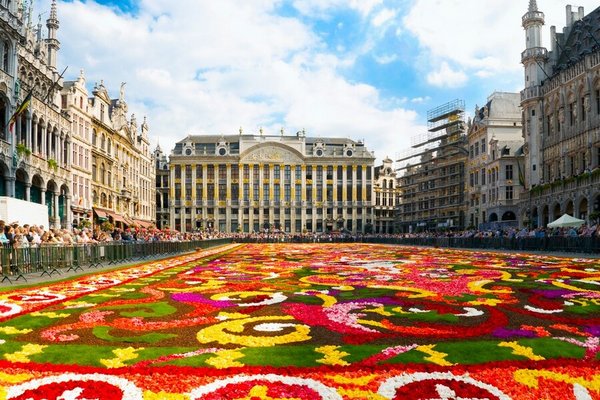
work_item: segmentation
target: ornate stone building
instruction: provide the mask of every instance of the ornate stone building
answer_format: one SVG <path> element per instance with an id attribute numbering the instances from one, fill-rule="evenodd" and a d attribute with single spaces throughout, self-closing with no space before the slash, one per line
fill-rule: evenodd
<path id="1" fill-rule="evenodd" d="M 2 89 L 5 102 L 2 136 L 2 160 L 0 164 L 1 175 L 4 181 L 3 194 L 15 198 L 48 205 L 50 226 L 70 226 L 72 218 L 70 209 L 71 193 L 71 122 L 67 116 L 61 113 L 60 92 L 63 86 L 63 81 L 57 69 L 57 54 L 60 42 L 55 37 L 59 26 L 56 4 L 54 0 L 46 23 L 47 38 L 42 38 L 42 26 L 41 21 L 34 30 L 31 21 L 31 9 L 24 11 L 22 2 L 2 2 L 2 33 L 5 37 L 3 54 L 6 70 L 5 80 L 6 84 Z M 15 119 L 12 128 L 8 125 L 17 105 L 21 103 L 31 92 L 31 102 L 28 108 Z M 12 75 L 14 84 L 9 86 L 7 75 Z"/>
<path id="2" fill-rule="evenodd" d="M 158 144 L 153 155 L 156 173 L 156 224 L 157 228 L 162 229 L 170 226 L 169 215 L 169 197 L 170 187 L 169 180 L 170 176 L 168 159 Z"/>
<path id="3" fill-rule="evenodd" d="M 572 6 L 566 6 L 566 18 L 567 24 L 562 33 L 557 33 L 555 27 L 551 27 L 551 51 L 542 46 L 541 31 L 544 21 L 544 15 L 538 8 L 535 0 L 530 0 L 528 11 L 523 16 L 522 23 L 526 33 L 526 48 L 521 55 L 525 73 L 525 87 L 521 94 L 521 104 L 523 112 L 526 164 L 526 183 L 529 195 L 521 202 L 521 219 L 534 226 L 544 226 L 564 213 L 589 220 L 591 213 L 600 213 L 600 7 L 585 16 L 583 6 L 572 12 Z"/>
<path id="4" fill-rule="evenodd" d="M 105 86 L 102 82 L 94 87 L 89 104 L 92 130 L 91 135 L 92 163 L 92 201 L 97 222 L 107 220 L 117 226 L 123 227 L 135 225 L 149 227 L 154 224 L 156 214 L 155 207 L 155 168 L 149 148 L 148 133 L 148 126 L 145 119 L 139 127 L 134 114 L 128 117 L 128 106 L 125 100 L 125 83 L 121 85 L 119 99 L 111 99 Z"/>
<path id="5" fill-rule="evenodd" d="M 518 93 L 496 92 L 489 96 L 485 105 L 481 108 L 476 107 L 473 119 L 469 122 L 467 135 L 469 155 L 467 164 L 468 186 L 468 197 L 467 225 L 475 228 L 486 229 L 510 225 L 517 226 L 518 204 L 524 183 L 519 177 L 524 168 L 521 156 L 523 143 L 521 118 L 520 97 Z"/>
<path id="6" fill-rule="evenodd" d="M 71 121 L 71 180 L 71 200 L 71 210 L 73 217 L 72 222 L 74 226 L 81 226 L 84 220 L 91 221 L 92 213 L 92 181 L 91 134 L 91 117 L 85 78 L 82 70 L 77 80 L 65 82 L 62 92 L 62 109 Z"/>
<path id="7" fill-rule="evenodd" d="M 374 156 L 362 142 L 338 138 L 310 138 L 302 130 L 295 135 L 266 135 L 262 131 L 257 135 L 244 134 L 240 128 L 240 135 L 205 135 L 189 136 L 176 144 L 169 158 L 170 184 L 169 202 L 170 227 L 185 232 L 201 229 L 213 229 L 224 232 L 270 230 L 275 229 L 291 233 L 310 232 L 322 232 L 344 229 L 353 232 L 362 232 L 373 223 L 372 193 Z"/>
<path id="8" fill-rule="evenodd" d="M 375 199 L 374 210 L 374 233 L 383 234 L 390 234 L 394 233 L 394 229 L 396 213 L 396 208 L 399 203 L 400 186 L 399 186 L 395 171 L 393 169 L 393 161 L 386 157 L 381 166 L 375 168 L 375 172 L 374 195 Z"/>

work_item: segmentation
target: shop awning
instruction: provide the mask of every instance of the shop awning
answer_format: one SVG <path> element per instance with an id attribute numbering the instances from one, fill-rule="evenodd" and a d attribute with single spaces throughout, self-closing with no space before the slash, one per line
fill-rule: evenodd
<path id="1" fill-rule="evenodd" d="M 121 222 L 126 223 L 126 222 L 123 216 L 119 214 L 113 213 L 111 213 L 111 215 L 113 219 L 114 222 Z"/>
<path id="2" fill-rule="evenodd" d="M 146 229 L 150 228 L 153 224 L 151 221 L 147 221 L 136 219 L 134 219 L 134 223 L 135 223 L 141 227 Z"/>
<path id="3" fill-rule="evenodd" d="M 108 218 L 109 214 L 107 211 L 96 208 L 93 209 L 96 214 L 99 218 L 104 218 L 104 219 Z"/>

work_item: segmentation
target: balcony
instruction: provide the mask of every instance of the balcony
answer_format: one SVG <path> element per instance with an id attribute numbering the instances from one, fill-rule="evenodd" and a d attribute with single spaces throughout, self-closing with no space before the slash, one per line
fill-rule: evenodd
<path id="1" fill-rule="evenodd" d="M 535 47 L 533 48 L 529 48 L 522 52 L 521 57 L 522 63 L 525 63 L 528 59 L 532 59 L 539 60 L 539 61 L 546 60 L 548 57 L 548 53 L 546 48 L 540 47 Z"/>
<path id="2" fill-rule="evenodd" d="M 524 25 L 532 22 L 544 24 L 544 13 L 539 11 L 530 11 L 528 12 L 522 16 L 522 24 Z"/>
<path id="3" fill-rule="evenodd" d="M 520 92 L 521 96 L 521 102 L 523 102 L 527 101 L 531 99 L 542 97 L 542 93 L 541 88 L 540 86 L 531 86 L 533 87 L 526 88 Z"/>
<path id="4" fill-rule="evenodd" d="M 132 193 L 130 189 L 125 189 L 125 188 L 121 190 L 120 198 L 121 197 L 122 199 L 131 200 L 132 200 Z"/>

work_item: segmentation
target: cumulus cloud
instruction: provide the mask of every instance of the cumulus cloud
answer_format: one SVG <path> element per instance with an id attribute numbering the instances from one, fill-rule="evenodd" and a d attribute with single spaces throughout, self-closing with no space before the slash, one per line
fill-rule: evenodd
<path id="1" fill-rule="evenodd" d="M 453 88 L 463 86 L 467 82 L 468 78 L 466 74 L 462 71 L 457 71 L 452 69 L 448 63 L 444 61 L 441 64 L 438 69 L 431 72 L 427 75 L 427 82 L 433 86 Z"/>
<path id="2" fill-rule="evenodd" d="M 525 35 L 520 23 L 522 15 L 527 11 L 528 1 L 486 0 L 484 4 L 478 0 L 416 0 L 403 20 L 405 30 L 402 34 L 408 32 L 417 38 L 422 50 L 430 61 L 429 65 L 445 61 L 481 78 L 492 78 L 501 75 L 515 75 L 521 73 L 520 55 L 525 46 Z M 539 10 L 545 12 L 546 24 L 542 36 L 544 41 L 543 45 L 549 48 L 549 26 L 556 25 L 557 31 L 561 32 L 565 22 L 565 7 L 571 0 L 546 0 L 537 2 Z M 596 0 L 581 0 L 576 3 L 585 7 L 587 13 L 593 11 L 598 5 Z M 430 74 L 433 78 L 441 76 L 434 72 Z M 434 84 L 438 83 L 437 79 L 432 79 Z M 459 74 L 454 77 L 462 80 Z"/>
<path id="3" fill-rule="evenodd" d="M 242 2 L 235 0 L 205 1 L 142 0 L 132 15 L 90 1 L 59 2 L 60 40 L 59 64 L 71 66 L 65 79 L 83 67 L 89 84 L 103 80 L 113 97 L 117 96 L 120 83 L 127 82 L 126 97 L 130 110 L 139 118 L 147 114 L 152 143 L 159 139 L 162 149 L 172 149 L 175 143 L 189 134 L 234 134 L 242 126 L 245 132 L 257 132 L 261 125 L 268 132 L 278 132 L 282 125 L 288 133 L 306 128 L 308 135 L 364 138 L 367 146 L 380 160 L 391 147 L 402 148 L 408 146 L 408 138 L 420 129 L 416 112 L 401 108 L 393 98 L 383 98 L 375 86 L 348 80 L 340 71 L 351 66 L 357 55 L 333 55 L 323 40 L 310 25 L 297 18 L 279 15 L 277 0 L 261 0 Z M 364 1 L 349 2 L 350 8 L 366 17 L 382 4 L 380 0 Z M 343 7 L 343 1 L 297 1 L 308 11 L 313 7 Z M 43 10 L 49 8 L 49 0 L 43 0 L 38 7 Z M 102 21 L 102 29 L 89 29 Z"/>

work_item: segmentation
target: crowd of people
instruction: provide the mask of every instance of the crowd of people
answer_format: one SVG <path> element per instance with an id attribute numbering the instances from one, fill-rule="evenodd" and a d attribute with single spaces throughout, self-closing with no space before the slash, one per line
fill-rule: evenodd
<path id="1" fill-rule="evenodd" d="M 359 241 L 377 239 L 430 238 L 510 238 L 582 237 L 600 238 L 600 224 L 586 225 L 576 228 L 521 228 L 509 227 L 487 230 L 470 229 L 461 231 L 425 231 L 421 232 L 392 234 L 382 233 L 355 233 L 345 230 L 329 232 L 309 232 L 289 234 L 279 230 L 266 229 L 250 233 L 225 233 L 211 230 L 186 233 L 168 229 L 148 229 L 136 227 L 130 228 L 115 228 L 111 231 L 102 231 L 98 225 L 94 228 L 48 229 L 42 226 L 30 225 L 21 225 L 16 222 L 8 223 L 0 220 L 0 244 L 16 248 L 49 245 L 67 245 L 114 242 L 123 242 L 184 241 L 229 238 L 235 241 L 248 241 L 267 242 L 280 241 L 321 242 L 341 240 Z"/>

